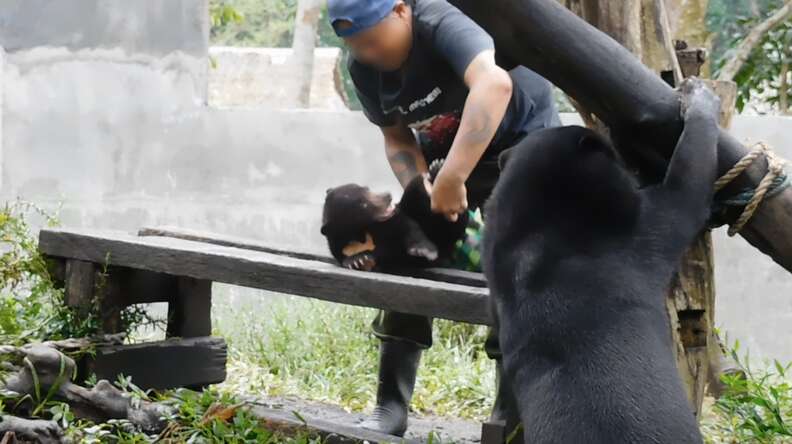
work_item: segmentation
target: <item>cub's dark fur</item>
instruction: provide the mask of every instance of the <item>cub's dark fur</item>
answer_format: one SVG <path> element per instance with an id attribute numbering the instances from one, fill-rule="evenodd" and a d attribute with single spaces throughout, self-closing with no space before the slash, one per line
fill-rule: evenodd
<path id="1" fill-rule="evenodd" d="M 321 232 L 327 239 L 332 254 L 344 267 L 365 270 L 378 270 L 410 266 L 428 266 L 449 258 L 456 242 L 464 236 L 468 215 L 461 215 L 456 222 L 450 222 L 443 215 L 432 213 L 430 197 L 427 191 L 427 184 L 433 180 L 439 170 L 441 163 L 432 164 L 429 175 L 415 177 L 405 189 L 401 201 L 393 208 L 390 193 L 374 193 L 367 188 L 353 183 L 329 189 L 325 200 Z"/>
<path id="2" fill-rule="evenodd" d="M 641 189 L 615 156 L 612 146 L 594 132 L 578 127 L 549 129 L 531 134 L 523 142 L 503 155 L 504 170 L 488 205 L 482 260 L 493 299 L 506 375 L 513 386 L 526 441 L 534 444 L 555 443 L 615 444 L 620 443 L 701 443 L 698 426 L 676 368 L 665 304 L 666 295 L 682 255 L 708 222 L 716 177 L 719 100 L 699 82 L 688 82 L 682 90 L 685 127 L 662 183 Z"/>

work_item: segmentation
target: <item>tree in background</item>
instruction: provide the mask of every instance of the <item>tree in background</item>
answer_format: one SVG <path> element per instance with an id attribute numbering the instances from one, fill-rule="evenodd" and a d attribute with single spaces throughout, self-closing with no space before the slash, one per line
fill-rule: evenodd
<path id="1" fill-rule="evenodd" d="M 709 19 L 710 27 L 715 30 L 717 35 L 713 50 L 718 76 L 720 80 L 734 80 L 738 85 L 737 109 L 741 111 L 751 102 L 760 111 L 776 111 L 786 115 L 792 114 L 788 97 L 792 91 L 792 74 L 789 69 L 792 58 L 792 0 L 754 0 L 747 2 L 743 0 L 712 0 L 711 14 Z"/>
<path id="2" fill-rule="evenodd" d="M 731 55 L 730 50 L 740 44 L 753 29 L 782 5 L 784 0 L 667 0 L 673 38 L 685 39 L 694 46 L 709 46 L 709 33 L 711 33 L 711 59 L 716 70 L 722 67 Z M 213 45 L 277 47 L 291 47 L 294 39 L 294 27 L 298 0 L 210 0 L 212 11 L 225 11 L 225 7 L 230 7 L 244 17 L 244 21 L 229 19 L 228 13 L 218 15 L 222 19 L 212 22 L 211 39 Z M 765 35 L 734 79 L 739 85 L 738 108 L 741 112 L 749 102 L 789 114 L 790 75 L 789 71 L 791 23 L 789 19 Z M 319 19 L 317 47 L 342 47 L 342 63 L 347 63 L 348 53 L 327 22 L 325 9 Z M 341 68 L 339 79 L 341 93 L 351 109 L 361 109 L 346 71 Z M 665 58 L 663 54 L 651 54 L 652 45 L 642 42 L 633 42 L 642 46 L 645 61 Z M 621 7 L 608 11 L 599 11 L 600 16 L 605 17 L 623 12 Z M 699 26 L 701 10 L 706 11 L 706 29 Z M 646 8 L 655 0 L 637 0 Z M 598 4 L 588 1 L 572 0 L 572 3 Z M 636 0 L 630 0 L 624 4 L 636 3 Z"/>

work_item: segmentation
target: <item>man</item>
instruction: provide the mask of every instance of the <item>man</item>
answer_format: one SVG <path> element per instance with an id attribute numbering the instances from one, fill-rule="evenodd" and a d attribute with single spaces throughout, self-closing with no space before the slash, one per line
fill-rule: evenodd
<path id="1" fill-rule="evenodd" d="M 519 142 L 530 131 L 560 125 L 549 82 L 524 67 L 518 67 L 508 72 L 496 65 L 493 39 L 480 27 L 445 0 L 328 0 L 329 19 L 336 33 L 345 40 L 352 53 L 349 70 L 367 118 L 381 129 L 384 136 L 386 156 L 400 183 L 405 186 L 414 176 L 426 172 L 431 161 L 446 158 L 431 191 L 432 209 L 454 221 L 462 211 L 482 206 L 498 179 L 497 154 Z M 373 324 L 374 333 L 382 340 L 376 410 L 361 426 L 401 437 L 407 428 L 407 415 L 421 352 L 432 345 L 432 320 L 424 317 L 392 312 L 380 312 Z M 500 387 L 491 419 L 502 420 L 508 391 Z M 486 345 L 488 356 L 500 360 L 496 334 L 491 331 Z"/>

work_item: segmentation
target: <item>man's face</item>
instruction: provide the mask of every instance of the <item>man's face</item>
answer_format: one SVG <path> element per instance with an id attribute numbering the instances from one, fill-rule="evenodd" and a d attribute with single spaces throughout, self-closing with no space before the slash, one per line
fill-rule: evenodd
<path id="1" fill-rule="evenodd" d="M 397 70 L 404 64 L 408 57 L 412 46 L 412 14 L 409 6 L 400 1 L 396 6 L 391 14 L 374 26 L 344 39 L 354 56 L 359 62 L 370 65 L 379 70 L 384 72 Z M 338 26 L 344 27 L 343 23 Z"/>

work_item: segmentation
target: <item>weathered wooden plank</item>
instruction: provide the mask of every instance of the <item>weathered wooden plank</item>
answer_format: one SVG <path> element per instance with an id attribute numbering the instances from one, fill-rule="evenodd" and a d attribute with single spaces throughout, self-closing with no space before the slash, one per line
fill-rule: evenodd
<path id="1" fill-rule="evenodd" d="M 134 383 L 144 389 L 164 389 L 203 386 L 223 382 L 226 376 L 227 346 L 223 338 L 207 337 L 199 338 L 177 339 L 128 345 L 97 346 L 95 355 L 88 358 L 88 370 L 95 373 L 98 379 L 116 380 L 118 375 L 131 376 Z"/>
<path id="2" fill-rule="evenodd" d="M 211 244 L 216 245 L 245 249 L 269 253 L 302 259 L 330 263 L 335 263 L 335 259 L 328 255 L 321 255 L 312 253 L 281 249 L 268 246 L 254 240 L 218 234 L 204 232 L 176 227 L 163 226 L 161 227 L 147 227 L 141 228 L 138 232 L 138 236 L 145 237 L 167 237 Z"/>
<path id="3" fill-rule="evenodd" d="M 162 237 L 138 237 L 124 233 L 45 229 L 40 232 L 39 247 L 44 254 L 109 264 L 256 288 L 353 305 L 398 311 L 476 324 L 490 324 L 487 289 L 416 278 L 347 270 L 332 264 L 289 257 L 269 253 Z"/>
<path id="4" fill-rule="evenodd" d="M 408 443 L 417 444 L 422 442 L 384 434 L 371 430 L 344 424 L 340 424 L 301 414 L 303 421 L 291 412 L 255 405 L 251 409 L 252 413 L 263 421 L 267 428 L 281 432 L 287 435 L 295 435 L 301 432 L 306 432 L 320 436 L 323 442 L 330 444 L 354 444 L 365 442 L 374 444 L 381 443 Z"/>
<path id="5" fill-rule="evenodd" d="M 211 314 L 211 292 L 212 282 L 208 280 L 185 277 L 177 277 L 177 290 L 173 295 L 168 307 L 168 319 L 166 333 L 168 337 L 180 337 L 184 338 L 210 336 L 212 331 Z"/>
<path id="6" fill-rule="evenodd" d="M 163 226 L 159 227 L 146 227 L 139 230 L 138 236 L 150 236 L 169 237 L 224 246 L 246 249 L 265 252 L 302 259 L 311 260 L 332 264 L 336 263 L 335 259 L 328 255 L 323 255 L 306 252 L 288 250 L 271 247 L 263 243 L 248 239 L 175 227 Z M 427 269 L 409 269 L 392 273 L 400 275 L 415 277 L 445 282 L 484 288 L 487 286 L 484 277 L 481 273 L 477 273 L 445 268 L 431 268 Z"/>

